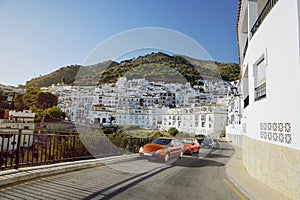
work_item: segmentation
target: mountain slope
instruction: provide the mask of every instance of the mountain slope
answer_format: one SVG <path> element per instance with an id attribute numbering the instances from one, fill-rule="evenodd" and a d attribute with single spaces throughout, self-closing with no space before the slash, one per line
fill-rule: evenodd
<path id="1" fill-rule="evenodd" d="M 129 79 L 138 78 L 145 78 L 148 80 L 170 82 L 176 82 L 189 81 L 192 85 L 199 84 L 198 80 L 203 79 L 221 79 L 228 81 L 237 80 L 239 77 L 239 68 L 238 64 L 232 63 L 222 63 L 211 61 L 206 61 L 194 59 L 186 56 L 176 55 L 172 56 L 159 52 L 145 55 L 146 56 L 140 56 L 135 59 L 125 60 L 119 63 L 111 61 L 103 62 L 95 65 L 89 66 L 74 65 L 63 67 L 47 75 L 32 79 L 26 83 L 26 87 L 32 86 L 43 87 L 49 86 L 53 84 L 62 83 L 62 82 L 69 85 L 94 85 L 106 83 L 113 83 L 117 81 L 119 77 L 125 76 Z"/>

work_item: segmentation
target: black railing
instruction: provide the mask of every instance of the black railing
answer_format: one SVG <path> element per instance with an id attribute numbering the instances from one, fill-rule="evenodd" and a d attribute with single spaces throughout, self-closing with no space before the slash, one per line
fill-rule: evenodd
<path id="1" fill-rule="evenodd" d="M 246 108 L 249 104 L 249 94 L 244 100 L 244 108 Z"/>
<path id="2" fill-rule="evenodd" d="M 264 83 L 255 88 L 255 101 L 259 100 L 266 97 L 266 83 Z"/>
<path id="3" fill-rule="evenodd" d="M 248 37 L 246 41 L 246 42 L 243 53 L 243 57 L 245 57 L 247 51 L 248 45 Z"/>
<path id="4" fill-rule="evenodd" d="M 267 16 L 274 6 L 278 1 L 279 0 L 269 0 L 266 4 L 259 16 L 252 28 L 251 30 L 252 36 L 253 36 L 258 29 L 265 18 Z"/>
<path id="5" fill-rule="evenodd" d="M 76 134 L 40 133 L 29 133 L 28 130 L 6 129 L 0 129 L 0 169 L 18 168 L 24 166 L 29 166 L 55 163 L 67 161 L 71 161 L 104 157 L 127 154 L 133 152 L 138 152 L 139 147 L 151 141 L 150 138 L 134 138 L 132 137 L 114 138 L 109 139 L 105 134 L 88 134 L 80 135 Z"/>

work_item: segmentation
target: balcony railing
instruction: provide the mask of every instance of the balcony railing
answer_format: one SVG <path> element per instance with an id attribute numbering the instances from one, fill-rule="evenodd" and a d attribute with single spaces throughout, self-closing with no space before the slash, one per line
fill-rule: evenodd
<path id="1" fill-rule="evenodd" d="M 150 138 L 136 138 L 130 137 L 118 138 L 112 137 L 109 139 L 106 135 L 86 134 L 69 133 L 69 134 L 63 132 L 43 133 L 27 133 L 23 130 L 15 129 L 0 129 L 0 171 L 2 170 L 14 168 L 18 169 L 18 167 L 39 165 L 63 162 L 66 161 L 72 161 L 112 156 L 126 154 L 132 152 L 138 152 L 138 149 L 143 145 L 150 142 Z"/>
<path id="2" fill-rule="evenodd" d="M 248 43 L 248 37 L 246 41 L 246 42 L 243 53 L 243 57 L 245 57 L 246 51 L 247 53 Z"/>
<path id="3" fill-rule="evenodd" d="M 265 97 L 266 97 L 266 83 L 264 83 L 255 88 L 255 101 L 259 100 Z"/>
<path id="4" fill-rule="evenodd" d="M 249 94 L 244 100 L 244 108 L 246 108 L 249 104 Z"/>
<path id="5" fill-rule="evenodd" d="M 266 4 L 259 16 L 252 28 L 251 30 L 252 36 L 253 36 L 258 29 L 265 18 L 267 16 L 274 6 L 278 1 L 279 0 L 269 0 Z"/>

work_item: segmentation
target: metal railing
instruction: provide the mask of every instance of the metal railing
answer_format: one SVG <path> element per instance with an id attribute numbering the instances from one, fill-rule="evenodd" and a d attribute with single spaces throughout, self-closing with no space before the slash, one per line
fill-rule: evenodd
<path id="1" fill-rule="evenodd" d="M 246 108 L 249 104 L 249 94 L 244 100 L 244 108 Z"/>
<path id="2" fill-rule="evenodd" d="M 19 167 L 26 166 L 49 164 L 61 162 L 105 157 L 126 154 L 133 152 L 138 152 L 139 147 L 151 141 L 149 138 L 135 138 L 131 137 L 117 138 L 113 138 L 109 139 L 106 135 L 81 135 L 75 134 L 43 133 L 28 133 L 28 130 L 9 129 L 4 130 L 0 130 L 0 169 L 9 169 L 13 168 L 18 169 Z"/>
<path id="3" fill-rule="evenodd" d="M 272 9 L 274 6 L 278 1 L 279 0 L 269 0 L 266 4 L 259 16 L 252 28 L 251 30 L 252 36 L 253 36 L 260 26 L 263 21 Z"/>
<path id="4" fill-rule="evenodd" d="M 259 100 L 266 97 L 266 83 L 264 83 L 255 88 L 255 101 Z"/>

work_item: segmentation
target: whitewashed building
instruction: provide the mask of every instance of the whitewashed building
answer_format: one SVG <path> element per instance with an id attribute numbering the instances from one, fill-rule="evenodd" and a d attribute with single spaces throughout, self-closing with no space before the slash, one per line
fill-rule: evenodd
<path id="1" fill-rule="evenodd" d="M 225 134 L 225 128 L 227 120 L 227 109 L 225 106 L 215 105 L 213 106 L 187 107 L 175 108 L 168 109 L 166 113 L 162 117 L 162 125 L 161 130 L 167 131 L 170 128 L 175 127 L 178 131 L 192 135 L 197 135 L 201 134 L 206 135 L 212 135 L 218 137 Z"/>
<path id="2" fill-rule="evenodd" d="M 35 126 L 34 122 L 35 118 L 35 113 L 34 113 L 30 110 L 25 110 L 21 112 L 17 111 L 10 110 L 9 113 L 8 119 L 0 119 L 0 133 L 3 134 L 7 133 L 11 133 L 18 134 L 20 129 L 24 135 L 21 138 L 21 144 L 20 142 L 21 147 L 29 147 L 32 145 L 33 141 L 33 135 Z M 5 135 L 10 137 L 0 137 L 0 142 L 2 145 L 3 150 L 12 151 L 16 150 L 16 146 L 12 140 L 18 141 L 18 135 L 14 136 L 12 134 L 10 135 Z"/>
<path id="3" fill-rule="evenodd" d="M 121 126 L 134 125 L 138 126 L 142 128 L 149 129 L 157 130 L 161 128 L 163 112 L 164 113 L 169 109 L 167 108 L 130 108 L 126 109 L 122 108 L 120 108 L 116 110 L 116 124 L 120 125 Z"/>
<path id="4" fill-rule="evenodd" d="M 300 129 L 299 116 L 300 110 L 298 94 L 299 88 L 298 81 L 300 74 L 300 0 L 238 0 L 237 34 L 241 73 L 240 85 L 242 114 L 241 123 L 241 127 L 238 126 L 241 132 L 237 135 L 238 130 L 231 126 L 231 130 L 227 130 L 227 137 L 236 136 L 242 138 L 243 158 L 243 163 L 249 173 L 254 177 L 276 190 L 293 199 L 300 199 Z"/>

